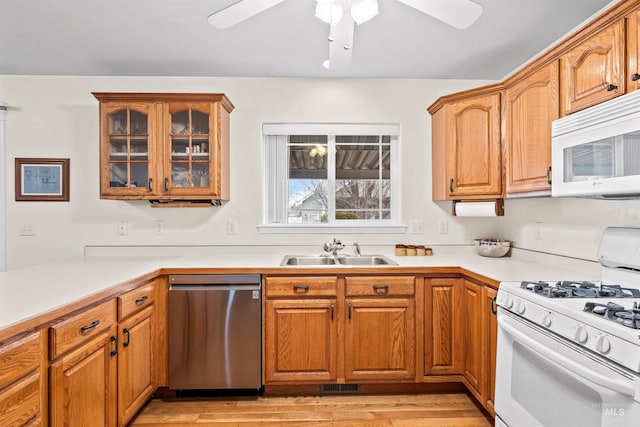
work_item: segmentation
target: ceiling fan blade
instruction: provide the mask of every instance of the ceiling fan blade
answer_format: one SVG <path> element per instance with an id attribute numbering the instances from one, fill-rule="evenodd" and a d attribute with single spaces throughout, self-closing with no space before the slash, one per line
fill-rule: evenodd
<path id="1" fill-rule="evenodd" d="M 218 29 L 226 29 L 255 15 L 284 1 L 285 0 L 241 0 L 227 7 L 208 16 L 208 21 L 210 25 Z"/>
<path id="2" fill-rule="evenodd" d="M 350 14 L 345 14 L 331 31 L 335 41 L 329 43 L 329 68 L 333 70 L 342 69 L 347 67 L 351 64 L 353 48 L 353 38 L 355 23 Z"/>
<path id="3" fill-rule="evenodd" d="M 397 0 L 403 3 L 452 26 L 459 29 L 465 29 L 472 25 L 479 17 L 483 11 L 482 6 L 469 0 Z"/>

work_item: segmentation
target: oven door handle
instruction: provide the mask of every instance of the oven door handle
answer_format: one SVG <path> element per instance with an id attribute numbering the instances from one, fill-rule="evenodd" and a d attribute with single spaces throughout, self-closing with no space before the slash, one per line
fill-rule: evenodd
<path id="1" fill-rule="evenodd" d="M 522 344 L 528 347 L 549 361 L 570 371 L 577 376 L 587 380 L 594 384 L 601 386 L 613 391 L 630 397 L 640 402 L 640 390 L 636 391 L 633 384 L 614 380 L 610 378 L 587 369 L 561 354 L 556 353 L 551 350 L 507 323 L 508 320 L 503 317 L 500 326 L 503 330 L 517 339 Z"/>

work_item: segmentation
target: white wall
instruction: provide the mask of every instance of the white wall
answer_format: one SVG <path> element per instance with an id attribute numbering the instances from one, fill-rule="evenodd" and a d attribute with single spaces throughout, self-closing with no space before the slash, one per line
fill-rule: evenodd
<path id="1" fill-rule="evenodd" d="M 450 216 L 450 203 L 431 201 L 431 124 L 426 108 L 441 95 L 489 83 L 480 81 L 425 80 L 205 78 L 135 77 L 84 77 L 0 76 L 0 97 L 10 106 L 7 118 L 7 239 L 9 268 L 82 255 L 85 245 L 305 245 L 318 248 L 331 237 L 339 237 L 346 243 L 376 244 L 415 243 L 432 245 L 469 243 L 474 238 L 500 237 L 514 240 L 519 247 L 594 260 L 601 229 L 607 225 L 640 226 L 640 203 L 633 201 L 618 202 L 583 200 L 530 199 L 507 201 L 505 218 L 456 218 Z M 413 220 L 424 220 L 425 234 L 379 235 L 266 235 L 258 233 L 255 226 L 262 222 L 262 177 L 263 169 L 261 124 L 278 122 L 400 123 L 401 220 L 408 225 Z M 146 202 L 99 200 L 99 157 L 98 104 L 91 91 L 174 92 L 225 92 L 236 107 L 231 117 L 231 200 L 220 208 L 154 209 Z M 14 202 L 13 162 L 15 157 L 69 157 L 71 177 L 70 202 Z M 129 233 L 127 237 L 116 236 L 116 222 L 121 219 L 128 220 Z M 238 235 L 226 235 L 227 219 L 238 220 Z M 35 236 L 19 236 L 20 225 L 33 224 Z M 441 218 L 448 221 L 449 234 L 438 234 L 437 223 Z M 162 235 L 154 235 L 154 220 L 163 220 L 166 228 Z M 536 223 L 541 239 L 535 238 Z"/>

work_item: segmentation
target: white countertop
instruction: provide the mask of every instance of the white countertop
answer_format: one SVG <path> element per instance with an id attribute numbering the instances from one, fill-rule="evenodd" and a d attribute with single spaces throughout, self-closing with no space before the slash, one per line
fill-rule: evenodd
<path id="1" fill-rule="evenodd" d="M 195 252 L 178 255 L 159 254 L 131 255 L 114 257 L 107 251 L 101 256 L 87 256 L 79 260 L 39 265 L 0 273 L 0 329 L 58 308 L 163 268 L 173 269 L 208 268 L 237 268 L 270 269 L 277 268 L 285 254 L 298 254 L 302 252 L 281 252 L 266 249 L 219 248 L 214 250 Z M 487 258 L 477 255 L 471 246 L 434 248 L 434 256 L 409 256 L 397 257 L 393 255 L 393 248 L 363 248 L 363 254 L 383 254 L 398 263 L 398 267 L 461 267 L 472 272 L 497 281 L 546 280 L 583 280 L 600 278 L 600 266 L 596 263 L 578 260 L 549 258 L 539 254 L 521 254 L 514 250 L 513 257 L 499 258 Z M 298 267 L 283 267 L 283 271 L 294 272 Z M 343 266 L 345 272 L 359 267 Z M 382 267 L 392 272 L 394 267 Z M 127 252 L 113 250 L 114 254 Z M 325 267 L 313 267 L 321 270 Z M 337 266 L 326 266 L 333 269 Z"/>

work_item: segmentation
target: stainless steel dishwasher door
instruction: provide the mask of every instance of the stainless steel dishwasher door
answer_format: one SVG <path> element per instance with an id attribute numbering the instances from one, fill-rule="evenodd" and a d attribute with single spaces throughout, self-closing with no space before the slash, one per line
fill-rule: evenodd
<path id="1" fill-rule="evenodd" d="M 261 389 L 261 275 L 170 275 L 168 323 L 169 322 L 169 388 L 177 390 L 204 389 Z"/>

